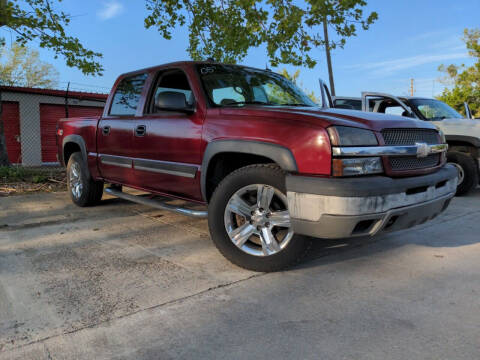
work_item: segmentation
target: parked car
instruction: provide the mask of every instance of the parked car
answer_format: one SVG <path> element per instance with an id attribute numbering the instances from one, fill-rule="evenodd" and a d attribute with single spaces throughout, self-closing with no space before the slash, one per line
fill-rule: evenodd
<path id="1" fill-rule="evenodd" d="M 408 228 L 431 219 L 446 209 L 457 188 L 457 169 L 452 166 L 445 166 L 447 144 L 434 126 L 426 122 L 386 115 L 331 109 L 325 99 L 321 109 L 289 80 L 271 71 L 209 62 L 178 62 L 128 73 L 119 77 L 110 94 L 102 117 L 64 119 L 58 123 L 58 156 L 67 167 L 69 193 L 74 203 L 80 206 L 94 205 L 100 201 L 105 183 L 113 184 L 104 191 L 114 196 L 196 217 L 207 217 L 212 240 L 223 255 L 237 265 L 257 271 L 273 271 L 281 269 L 301 259 L 310 245 L 310 236 L 321 238 L 346 238 Z M 123 191 L 124 186 L 209 207 L 208 211 L 196 209 L 188 204 L 180 208 L 154 198 L 129 194 Z"/>
<path id="2" fill-rule="evenodd" d="M 439 128 L 445 135 L 449 148 L 447 155 L 448 162 L 456 166 L 459 172 L 457 195 L 466 194 L 478 186 L 480 177 L 480 122 L 474 119 L 467 104 L 465 105 L 468 116 L 465 118 L 455 110 L 443 102 L 435 99 L 419 97 L 408 97 L 402 96 L 398 97 L 387 94 L 371 92 L 364 92 L 362 98 L 346 97 L 335 97 L 333 101 L 336 108 L 344 108 L 405 116 L 430 122 Z"/>

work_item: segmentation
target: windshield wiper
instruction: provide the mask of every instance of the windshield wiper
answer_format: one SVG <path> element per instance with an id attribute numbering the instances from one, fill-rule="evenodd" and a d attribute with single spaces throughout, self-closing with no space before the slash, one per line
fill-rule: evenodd
<path id="1" fill-rule="evenodd" d="M 260 101 L 236 101 L 234 102 L 230 102 L 225 104 L 221 104 L 224 106 L 235 105 L 251 105 L 249 104 L 258 105 L 274 105 L 274 104 L 266 102 Z"/>
<path id="2" fill-rule="evenodd" d="M 279 106 L 291 106 L 308 107 L 312 107 L 312 105 L 305 104 L 301 103 L 281 103 L 283 104 L 279 104 Z"/>

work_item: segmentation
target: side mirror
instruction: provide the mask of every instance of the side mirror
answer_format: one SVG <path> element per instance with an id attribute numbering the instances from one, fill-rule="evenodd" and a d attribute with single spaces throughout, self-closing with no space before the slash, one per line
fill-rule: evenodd
<path id="1" fill-rule="evenodd" d="M 166 110 L 183 112 L 190 113 L 194 112 L 194 108 L 187 103 L 185 94 L 180 92 L 170 91 L 165 91 L 158 94 L 155 100 L 155 110 Z"/>

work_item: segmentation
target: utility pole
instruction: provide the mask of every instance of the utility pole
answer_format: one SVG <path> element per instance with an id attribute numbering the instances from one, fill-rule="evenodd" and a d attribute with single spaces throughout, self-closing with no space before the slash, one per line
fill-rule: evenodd
<path id="1" fill-rule="evenodd" d="M 413 98 L 414 94 L 414 80 L 412 77 L 411 81 L 410 90 L 410 94 Z"/>
<path id="2" fill-rule="evenodd" d="M 329 75 L 329 80 L 331 95 L 335 97 L 335 90 L 333 73 L 331 59 L 329 42 L 328 33 L 328 28 L 327 26 L 328 24 L 326 16 L 323 23 L 324 32 L 324 36 L 326 53 L 327 63 Z"/>

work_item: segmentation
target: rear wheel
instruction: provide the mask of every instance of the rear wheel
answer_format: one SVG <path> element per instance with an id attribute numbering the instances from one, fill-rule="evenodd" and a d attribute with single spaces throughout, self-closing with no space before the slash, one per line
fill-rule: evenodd
<path id="1" fill-rule="evenodd" d="M 232 262 L 239 266 L 250 270 L 267 272 L 280 270 L 300 260 L 306 253 L 310 240 L 302 236 L 295 235 L 291 226 L 285 187 L 285 175 L 281 169 L 274 165 L 252 165 L 237 170 L 226 177 L 219 185 L 213 195 L 209 205 L 209 226 L 213 242 L 222 254 Z"/>
<path id="2" fill-rule="evenodd" d="M 468 154 L 453 151 L 447 153 L 447 161 L 448 163 L 457 167 L 459 175 L 458 179 L 458 183 L 456 195 L 462 195 L 466 194 L 477 186 L 479 182 L 477 165 L 474 159 Z"/>
<path id="3" fill-rule="evenodd" d="M 70 157 L 67 166 L 67 185 L 68 191 L 73 202 L 77 205 L 83 207 L 97 204 L 102 198 L 104 182 L 96 181 L 91 178 L 87 165 L 80 152 L 75 152 Z"/>

